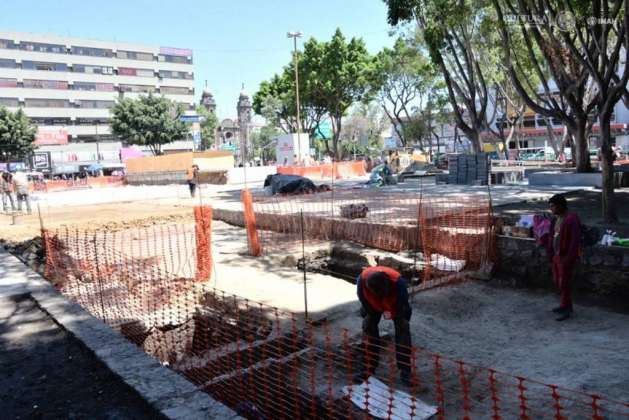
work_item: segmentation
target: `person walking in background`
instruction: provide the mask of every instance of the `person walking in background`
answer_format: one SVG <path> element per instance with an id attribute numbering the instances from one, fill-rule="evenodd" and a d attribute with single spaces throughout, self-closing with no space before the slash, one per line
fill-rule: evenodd
<path id="1" fill-rule="evenodd" d="M 30 201 L 28 179 L 26 173 L 19 171 L 13 176 L 13 184 L 14 190 L 16 194 L 17 199 L 18 211 L 21 212 L 22 210 L 22 202 L 26 202 L 26 209 L 28 214 L 32 214 Z"/>
<path id="2" fill-rule="evenodd" d="M 571 286 L 574 270 L 580 254 L 581 230 L 581 222 L 575 213 L 569 212 L 567 202 L 564 196 L 559 193 L 550 198 L 549 203 L 550 209 L 554 217 L 551 224 L 546 247 L 551 262 L 554 282 L 560 293 L 560 305 L 551 311 L 558 314 L 557 321 L 563 321 L 569 318 L 573 312 L 573 308 L 571 296 Z"/>
<path id="3" fill-rule="evenodd" d="M 411 346 L 410 321 L 412 312 L 408 299 L 407 282 L 396 270 L 381 265 L 364 269 L 357 279 L 357 293 L 361 306 L 363 339 L 366 343 L 366 352 L 363 358 L 359 374 L 354 380 L 362 381 L 373 375 L 379 363 L 379 355 L 382 344 L 379 334 L 379 323 L 382 317 L 393 320 L 395 329 L 396 358 L 401 380 L 405 386 L 410 386 L 411 370 L 410 358 Z"/>
<path id="4" fill-rule="evenodd" d="M 2 196 L 2 200 L 3 212 L 8 213 L 7 201 L 9 201 L 11 206 L 11 211 L 15 211 L 15 204 L 13 199 L 12 188 L 12 175 L 8 172 L 3 172 L 0 179 L 0 193 Z"/>
<path id="5" fill-rule="evenodd" d="M 191 197 L 194 198 L 196 195 L 196 189 L 198 181 L 198 177 L 199 167 L 196 165 L 192 165 L 192 167 L 188 169 L 187 176 L 187 180 Z"/>

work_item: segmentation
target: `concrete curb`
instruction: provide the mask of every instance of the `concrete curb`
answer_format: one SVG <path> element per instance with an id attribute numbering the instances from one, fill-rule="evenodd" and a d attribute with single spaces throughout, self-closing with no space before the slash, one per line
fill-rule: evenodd
<path id="1" fill-rule="evenodd" d="M 215 419 L 242 419 L 232 410 L 203 392 L 195 388 L 193 384 L 173 371 L 165 367 L 102 322 L 93 317 L 77 304 L 69 301 L 57 292 L 52 285 L 13 256 L 7 255 L 8 258 L 14 258 L 23 266 L 27 284 L 26 290 L 42 309 L 52 317 L 58 324 L 85 344 L 109 369 L 137 391 L 142 397 L 166 417 L 179 420 L 204 418 Z"/>

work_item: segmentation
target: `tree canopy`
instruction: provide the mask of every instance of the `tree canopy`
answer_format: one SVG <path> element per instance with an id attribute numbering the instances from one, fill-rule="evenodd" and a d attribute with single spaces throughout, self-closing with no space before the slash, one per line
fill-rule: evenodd
<path id="1" fill-rule="evenodd" d="M 201 105 L 197 105 L 196 110 L 197 114 L 205 118 L 200 124 L 201 132 L 201 150 L 206 150 L 211 148 L 215 141 L 216 131 L 219 122 L 214 112 L 209 111 L 208 109 Z"/>
<path id="2" fill-rule="evenodd" d="M 183 115 L 184 111 L 182 106 L 164 97 L 149 95 L 141 96 L 137 99 L 125 98 L 118 102 L 111 110 L 112 114 L 111 122 L 112 132 L 117 136 L 130 143 L 147 146 L 154 155 L 160 155 L 162 145 L 185 138 L 189 129 L 187 124 L 178 119 Z"/>
<path id="3" fill-rule="evenodd" d="M 35 126 L 21 109 L 13 112 L 0 105 L 0 157 L 6 161 L 15 160 L 21 160 L 28 156 L 34 149 L 33 143 L 38 128 Z"/>

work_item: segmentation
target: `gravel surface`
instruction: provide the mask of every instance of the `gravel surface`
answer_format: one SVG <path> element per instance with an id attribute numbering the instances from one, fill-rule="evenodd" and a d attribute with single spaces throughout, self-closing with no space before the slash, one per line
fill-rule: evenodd
<path id="1" fill-rule="evenodd" d="M 0 405 L 3 419 L 148 419 L 163 418 L 130 387 L 115 375 L 78 341 L 61 328 L 27 296 L 0 298 Z"/>

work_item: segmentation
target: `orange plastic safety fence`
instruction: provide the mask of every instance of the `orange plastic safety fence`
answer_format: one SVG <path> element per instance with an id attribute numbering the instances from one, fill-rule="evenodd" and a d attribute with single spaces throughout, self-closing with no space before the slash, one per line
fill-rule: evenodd
<path id="1" fill-rule="evenodd" d="M 247 233 L 249 251 L 250 255 L 255 256 L 261 255 L 262 251 L 257 231 L 255 214 L 253 208 L 253 204 L 251 192 L 247 189 L 243 189 L 241 193 L 241 199 L 243 203 L 244 218 L 245 226 Z"/>
<path id="2" fill-rule="evenodd" d="M 196 273 L 195 277 L 197 281 L 206 281 L 210 279 L 212 266 L 211 243 L 211 233 L 212 209 L 207 206 L 194 206 L 195 228 L 196 250 L 197 254 L 196 263 Z"/>
<path id="3" fill-rule="evenodd" d="M 352 331 L 326 323 L 312 323 L 295 314 L 213 289 L 208 281 L 198 281 L 199 260 L 206 261 L 199 251 L 199 243 L 209 239 L 208 208 L 196 208 L 196 224 L 165 225 L 119 231 L 96 232 L 70 228 L 43 232 L 46 255 L 46 275 L 62 293 L 117 330 L 148 353 L 245 417 L 253 419 L 308 418 L 350 419 L 374 417 L 394 419 L 419 417 L 426 404 L 434 408 L 436 418 L 548 419 L 585 418 L 600 420 L 608 418 L 629 418 L 629 404 L 591 393 L 559 387 L 443 356 L 421 348 L 398 345 L 389 337 L 364 342 L 359 331 Z M 440 236 L 442 228 L 461 229 L 448 220 L 452 213 L 433 203 L 436 210 L 423 216 L 434 226 L 426 234 Z M 353 379 L 367 366 L 375 367 L 374 382 L 354 383 Z M 456 259 L 464 250 L 433 247 L 431 252 L 442 252 Z M 485 216 L 465 206 L 472 221 Z M 408 384 L 400 380 L 400 370 L 409 371 Z"/>

